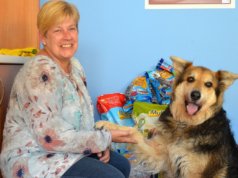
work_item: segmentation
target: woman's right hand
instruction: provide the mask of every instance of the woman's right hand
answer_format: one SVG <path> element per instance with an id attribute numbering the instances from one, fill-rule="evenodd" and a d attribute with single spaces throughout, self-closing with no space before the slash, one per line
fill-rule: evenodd
<path id="1" fill-rule="evenodd" d="M 112 137 L 112 142 L 125 143 L 137 143 L 137 142 L 133 137 L 133 131 L 131 130 L 110 130 Z"/>

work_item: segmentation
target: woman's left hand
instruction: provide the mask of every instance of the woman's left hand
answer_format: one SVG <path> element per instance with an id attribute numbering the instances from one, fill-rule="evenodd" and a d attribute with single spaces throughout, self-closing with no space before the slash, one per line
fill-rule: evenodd
<path id="1" fill-rule="evenodd" d="M 110 150 L 108 147 L 105 151 L 98 153 L 97 154 L 98 157 L 100 161 L 105 162 L 103 163 L 108 163 L 110 159 Z"/>

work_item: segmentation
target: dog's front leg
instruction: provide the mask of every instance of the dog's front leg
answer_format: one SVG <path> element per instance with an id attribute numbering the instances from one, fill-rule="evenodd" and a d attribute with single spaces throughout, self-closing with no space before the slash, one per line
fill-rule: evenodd
<path id="1" fill-rule="evenodd" d="M 122 126 L 106 121 L 99 121 L 98 123 L 97 121 L 95 127 L 99 129 L 101 128 L 105 128 L 109 130 L 130 130 L 132 133 L 132 138 L 138 143 L 134 144 L 130 144 L 129 148 L 134 151 L 135 157 L 136 155 L 136 161 L 135 159 L 134 163 L 140 165 L 142 164 L 144 169 L 149 172 L 156 173 L 160 171 L 168 170 L 168 160 L 167 162 L 168 156 L 167 149 L 165 144 L 166 142 L 162 140 L 161 139 L 155 130 L 153 134 L 152 138 L 149 139 L 144 137 L 142 133 L 138 131 L 138 129 L 134 127 L 130 127 Z"/>
<path id="2" fill-rule="evenodd" d="M 135 144 L 131 145 L 134 153 L 136 157 L 136 164 L 142 164 L 144 169 L 149 172 L 155 173 L 163 171 L 167 171 L 169 169 L 168 152 L 166 144 L 163 143 L 167 143 L 161 139 L 159 136 L 160 135 L 156 135 L 151 138 L 145 138 L 140 132 L 136 132 L 134 135 L 135 140 L 137 140 L 137 144 Z"/>

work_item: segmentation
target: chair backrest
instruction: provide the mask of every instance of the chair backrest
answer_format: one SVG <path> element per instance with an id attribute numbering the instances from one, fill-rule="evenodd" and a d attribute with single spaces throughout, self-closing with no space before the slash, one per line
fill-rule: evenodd
<path id="1" fill-rule="evenodd" d="M 4 91 L 4 85 L 2 80 L 0 77 L 0 107 L 1 105 L 0 109 L 0 113 L 2 117 L 3 111 L 2 112 L 3 109 L 2 105 L 3 103 L 4 93 L 5 89 Z M 4 122 L 4 118 L 3 120 L 1 116 L 0 125 L 0 151 L 1 149 L 2 137 L 2 133 Z"/>
<path id="2" fill-rule="evenodd" d="M 1 152 L 2 144 L 2 133 L 4 125 L 6 113 L 7 111 L 8 103 L 11 90 L 14 79 L 17 73 L 22 66 L 22 64 L 0 64 L 0 150 Z"/>
<path id="3" fill-rule="evenodd" d="M 0 62 L 0 151 L 1 153 L 3 135 L 3 131 L 6 114 L 9 100 L 9 98 L 12 86 L 15 76 L 19 70 L 22 66 L 22 64 L 1 64 Z M 0 173 L 0 178 L 2 178 L 1 174 L 1 170 Z"/>

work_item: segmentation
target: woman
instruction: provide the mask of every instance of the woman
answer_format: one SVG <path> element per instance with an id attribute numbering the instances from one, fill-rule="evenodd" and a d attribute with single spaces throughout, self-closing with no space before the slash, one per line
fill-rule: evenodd
<path id="1" fill-rule="evenodd" d="M 44 177 L 48 178 L 69 177 L 107 178 L 111 177 L 116 178 L 129 177 L 130 167 L 128 160 L 121 156 L 109 150 L 111 141 L 118 142 L 134 142 L 130 137 L 130 133 L 119 131 L 94 130 L 94 120 L 92 103 L 87 90 L 83 69 L 76 59 L 73 58 L 78 46 L 78 28 L 79 14 L 75 6 L 64 1 L 48 1 L 41 9 L 38 15 L 38 27 L 44 48 L 35 58 L 27 62 L 19 72 L 15 80 L 10 97 L 9 108 L 5 121 L 3 147 L 1 155 L 1 164 L 3 175 L 8 178 Z"/>

